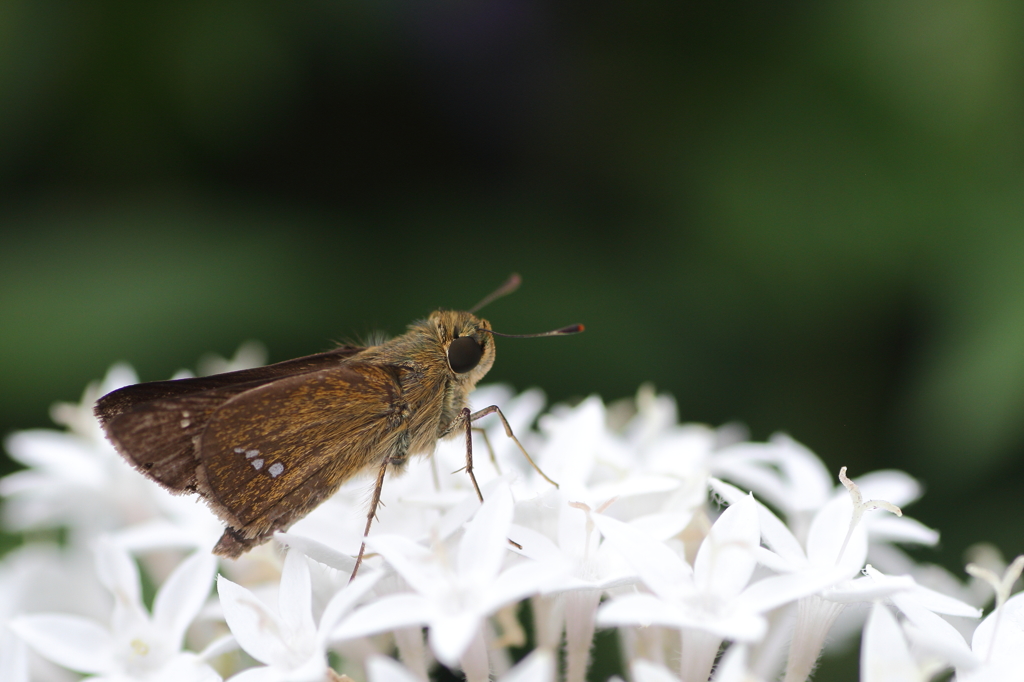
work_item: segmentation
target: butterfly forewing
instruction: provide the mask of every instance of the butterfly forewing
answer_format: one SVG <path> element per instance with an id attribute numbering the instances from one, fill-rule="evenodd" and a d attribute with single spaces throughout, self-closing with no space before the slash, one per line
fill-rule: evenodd
<path id="1" fill-rule="evenodd" d="M 406 442 L 404 424 L 408 411 L 402 399 L 397 370 L 390 367 L 361 364 L 348 364 L 333 368 L 282 379 L 244 392 L 227 401 L 209 418 L 197 446 L 199 491 L 240 538 L 257 540 L 289 525 L 334 493 L 346 478 L 368 466 L 378 466 L 383 454 L 401 451 Z"/>
<path id="2" fill-rule="evenodd" d="M 105 395 L 98 401 L 94 411 L 104 425 L 122 413 L 141 407 L 152 401 L 172 398 L 177 406 L 192 396 L 210 391 L 227 391 L 221 395 L 228 397 L 256 386 L 286 377 L 320 370 L 337 366 L 364 348 L 345 346 L 325 352 L 259 367 L 196 378 L 150 382 L 125 387 Z"/>
<path id="3" fill-rule="evenodd" d="M 286 377 L 337 367 L 362 349 L 353 347 L 342 347 L 334 350 L 266 366 L 205 377 L 147 383 L 129 386 L 114 391 L 99 400 L 94 410 L 109 438 L 123 457 L 150 478 L 176 493 L 195 492 L 196 470 L 195 444 L 209 418 L 225 402 L 242 393 Z"/>

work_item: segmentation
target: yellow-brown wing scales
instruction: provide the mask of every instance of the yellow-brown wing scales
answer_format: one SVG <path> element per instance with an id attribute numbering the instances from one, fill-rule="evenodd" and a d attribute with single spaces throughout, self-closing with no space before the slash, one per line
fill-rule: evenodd
<path id="1" fill-rule="evenodd" d="M 347 478 L 406 446 L 405 425 L 408 410 L 402 398 L 396 370 L 388 367 L 356 363 L 280 380 L 242 393 L 223 404 L 211 417 L 199 441 L 199 491 L 239 538 L 261 541 L 275 531 L 286 528 L 333 494 Z"/>

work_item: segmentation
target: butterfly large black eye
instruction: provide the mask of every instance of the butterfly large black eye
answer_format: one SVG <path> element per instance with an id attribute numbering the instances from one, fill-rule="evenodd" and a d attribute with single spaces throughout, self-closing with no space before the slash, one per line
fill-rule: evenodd
<path id="1" fill-rule="evenodd" d="M 451 343 L 448 350 L 448 360 L 452 371 L 459 374 L 469 372 L 477 366 L 482 356 L 483 350 L 480 344 L 472 337 L 467 336 L 454 339 Z"/>

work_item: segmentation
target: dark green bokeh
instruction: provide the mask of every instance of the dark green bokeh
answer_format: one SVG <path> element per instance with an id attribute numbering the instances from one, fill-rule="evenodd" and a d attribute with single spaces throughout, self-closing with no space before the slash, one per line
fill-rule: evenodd
<path id="1" fill-rule="evenodd" d="M 276 3 L 208 1 L 152 5 L 11 0 L 0 3 L 0 429 L 47 426 L 50 402 L 74 399 L 115 360 L 130 360 L 145 380 L 166 378 L 210 350 L 229 355 L 244 339 L 261 339 L 278 361 L 379 329 L 394 333 L 437 306 L 468 307 L 515 270 L 525 277 L 522 291 L 485 311 L 497 329 L 516 334 L 585 322 L 585 336 L 501 343 L 492 380 L 543 387 L 555 401 L 600 392 L 607 400 L 631 394 L 648 379 L 677 397 L 684 420 L 746 422 L 758 440 L 781 428 L 810 446 L 834 469 L 904 468 L 928 485 L 926 498 L 907 511 L 943 531 L 943 545 L 927 557 L 959 572 L 963 550 L 973 541 L 995 541 L 1009 557 L 1021 552 L 1024 409 L 1024 7 L 1014 2 L 705 3 L 371 2 Z M 854 679 L 826 665 L 821 679 Z"/>

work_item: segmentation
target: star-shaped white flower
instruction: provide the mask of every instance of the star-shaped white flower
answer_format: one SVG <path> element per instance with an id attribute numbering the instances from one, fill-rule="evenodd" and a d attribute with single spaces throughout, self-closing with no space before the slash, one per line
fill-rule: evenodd
<path id="1" fill-rule="evenodd" d="M 931 653 L 942 661 L 956 668 L 956 679 L 960 682 L 997 682 L 1018 678 L 1024 664 L 1024 592 L 1009 597 L 1009 591 L 1024 569 L 1024 557 L 1018 557 L 1001 576 L 981 567 L 969 564 L 968 571 L 989 583 L 996 591 L 996 608 L 975 628 L 970 647 L 952 625 L 928 609 L 928 604 L 923 605 L 909 593 L 892 600 L 908 620 L 904 626 L 908 640 L 921 650 Z M 946 600 L 951 598 L 937 595 Z"/>
<path id="2" fill-rule="evenodd" d="M 277 610 L 272 609 L 249 590 L 221 576 L 218 580 L 218 590 L 225 620 L 241 648 L 265 666 L 246 670 L 231 679 L 238 682 L 322 682 L 328 673 L 327 648 L 329 636 L 334 627 L 377 581 L 381 574 L 365 572 L 331 598 L 326 606 L 318 624 L 313 619 L 310 571 L 306 556 L 293 549 L 287 554 L 281 576 Z"/>
<path id="3" fill-rule="evenodd" d="M 89 384 L 79 404 L 56 404 L 52 411 L 55 422 L 70 427 L 68 431 L 41 429 L 16 432 L 6 439 L 5 446 L 11 457 L 28 467 L 0 479 L 0 495 L 8 499 L 4 512 L 6 524 L 17 529 L 65 526 L 70 529 L 72 541 L 80 540 L 86 545 L 100 534 L 156 514 L 154 499 L 167 494 L 126 464 L 106 440 L 92 411 L 96 399 L 106 392 L 137 381 L 134 372 L 127 365 L 114 365 L 101 383 Z"/>
<path id="4" fill-rule="evenodd" d="M 449 666 L 457 665 L 480 633 L 483 620 L 505 605 L 535 593 L 558 570 L 533 561 L 520 562 L 503 571 L 502 566 L 509 554 L 507 537 L 513 514 L 513 502 L 507 485 L 502 485 L 488 494 L 473 519 L 469 522 L 456 550 L 454 564 L 450 562 L 444 546 L 439 544 L 429 550 L 401 536 L 370 534 L 368 546 L 383 557 L 416 592 L 385 597 L 357 611 L 336 629 L 334 636 L 348 638 L 424 624 L 430 628 L 429 643 L 437 659 Z"/>
<path id="5" fill-rule="evenodd" d="M 784 434 L 775 434 L 768 443 L 738 443 L 717 451 L 710 461 L 712 473 L 739 485 L 782 512 L 792 532 L 797 538 L 804 540 L 814 517 L 830 500 L 847 494 L 835 481 L 820 459 L 806 447 Z M 899 507 L 907 506 L 921 496 L 921 486 L 915 479 L 901 471 L 879 471 L 857 477 L 857 483 L 866 498 L 885 500 Z M 938 533 L 911 518 L 886 515 L 867 515 L 863 521 L 872 542 L 897 542 L 933 545 L 938 542 Z"/>
<path id="6" fill-rule="evenodd" d="M 594 521 L 607 540 L 619 549 L 653 593 L 626 595 L 615 599 L 601 608 L 598 615 L 598 625 L 640 625 L 657 624 L 682 630 L 684 679 L 706 679 L 723 638 L 740 641 L 756 641 L 765 633 L 766 623 L 759 608 L 752 609 L 740 597 L 750 580 L 756 565 L 755 551 L 761 541 L 755 501 L 750 497 L 726 509 L 712 527 L 700 547 L 693 568 L 666 545 L 621 522 L 602 515 L 593 515 Z"/>
<path id="7" fill-rule="evenodd" d="M 57 664 L 75 671 L 96 674 L 98 679 L 108 682 L 150 681 L 213 682 L 221 679 L 203 659 L 219 649 L 218 643 L 201 656 L 182 650 L 185 631 L 198 614 L 209 594 L 216 565 L 215 557 L 205 553 L 195 553 L 180 564 L 157 592 L 150 615 L 142 604 L 138 569 L 130 556 L 114 543 L 102 539 L 97 546 L 97 571 L 102 582 L 114 596 L 114 609 L 109 628 L 89 619 L 67 614 L 33 614 L 20 616 L 12 621 L 11 628 L 38 653 Z"/>
<path id="8" fill-rule="evenodd" d="M 573 682 L 584 679 L 595 629 L 598 604 L 604 590 L 636 581 L 636 574 L 610 544 L 600 542 L 601 537 L 592 520 L 590 507 L 582 503 L 571 502 L 559 490 L 519 506 L 534 510 L 538 503 L 542 505 L 549 520 L 552 514 L 546 505 L 553 505 L 557 511 L 556 543 L 540 532 L 513 524 L 509 537 L 521 547 L 521 553 L 558 571 L 544 588 L 544 594 L 564 594 L 564 609 L 551 609 L 551 617 L 545 630 L 559 638 L 564 627 L 566 638 L 566 680 Z M 535 607 L 535 618 L 543 617 Z"/>

